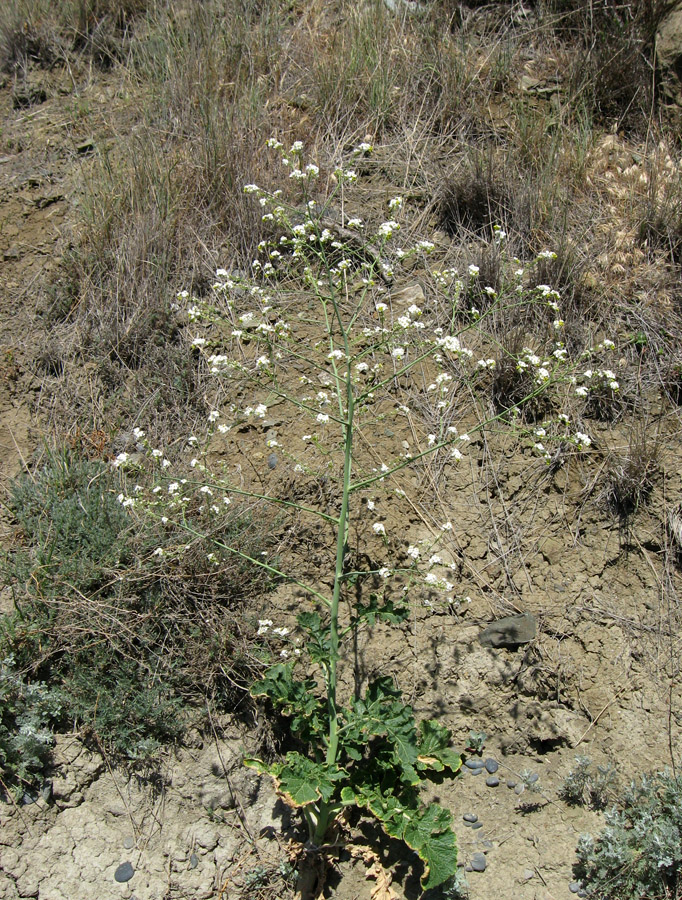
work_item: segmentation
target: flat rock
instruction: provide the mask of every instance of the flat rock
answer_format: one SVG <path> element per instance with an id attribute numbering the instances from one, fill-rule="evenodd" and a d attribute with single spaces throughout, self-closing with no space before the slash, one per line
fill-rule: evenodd
<path id="1" fill-rule="evenodd" d="M 524 613 L 520 615 L 505 617 L 489 624 L 479 635 L 479 641 L 482 646 L 494 648 L 503 647 L 514 647 L 532 641 L 537 635 L 537 619 L 530 613 Z"/>
<path id="2" fill-rule="evenodd" d="M 132 865 L 129 861 L 120 864 L 115 871 L 114 876 L 115 881 L 122 883 L 128 882 L 133 876 L 135 871 Z"/>

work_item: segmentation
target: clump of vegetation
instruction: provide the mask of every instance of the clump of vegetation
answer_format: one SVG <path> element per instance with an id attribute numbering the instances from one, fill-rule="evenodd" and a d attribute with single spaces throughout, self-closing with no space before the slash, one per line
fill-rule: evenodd
<path id="1" fill-rule="evenodd" d="M 605 809 L 612 795 L 617 780 L 615 766 L 608 764 L 594 766 L 590 757 L 583 755 L 578 755 L 575 760 L 576 766 L 569 772 L 559 790 L 559 797 L 570 805 L 586 807 L 597 810 Z"/>
<path id="2" fill-rule="evenodd" d="M 668 900 L 679 895 L 682 884 L 682 777 L 666 770 L 651 776 L 643 776 L 638 783 L 632 783 L 619 799 L 617 805 L 605 814 L 607 825 L 596 839 L 591 835 L 583 835 L 579 842 L 577 872 L 587 897 L 612 900 Z"/>
<path id="3" fill-rule="evenodd" d="M 5 560 L 4 578 L 13 588 L 16 611 L 0 621 L 0 649 L 6 659 L 2 674 L 6 702 L 2 720 L 6 778 L 27 782 L 38 773 L 47 756 L 50 727 L 74 720 L 101 748 L 128 759 L 147 757 L 162 743 L 180 737 L 193 701 L 207 698 L 232 705 L 245 697 L 244 690 L 260 666 L 254 640 L 255 626 L 238 615 L 243 602 L 266 590 L 271 581 L 240 558 L 223 559 L 214 552 L 210 561 L 202 548 L 208 538 L 189 536 L 161 523 L 131 518 L 120 490 L 123 485 L 121 468 L 67 451 L 52 454 L 41 469 L 14 482 L 9 505 L 17 524 L 18 547 Z M 212 519 L 215 531 L 253 553 L 267 555 L 268 541 L 248 510 L 236 504 Z M 186 524 L 201 513 L 197 505 L 186 511 Z M 163 556 L 172 547 L 174 563 L 165 566 Z M 24 761 L 17 762 L 21 747 Z"/>

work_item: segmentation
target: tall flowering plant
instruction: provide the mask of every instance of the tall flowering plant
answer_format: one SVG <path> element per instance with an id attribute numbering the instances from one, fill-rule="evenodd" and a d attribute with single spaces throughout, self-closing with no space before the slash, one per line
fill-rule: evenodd
<path id="1" fill-rule="evenodd" d="M 193 459 L 194 479 L 177 480 L 160 468 L 169 485 L 157 488 L 149 508 L 166 523 L 170 513 L 157 504 L 170 503 L 182 527 L 197 535 L 202 529 L 188 518 L 191 490 L 203 494 L 201 510 L 218 512 L 235 495 L 257 497 L 324 524 L 334 532 L 334 564 L 326 583 L 294 573 L 212 536 L 217 553 L 235 554 L 302 588 L 311 602 L 296 618 L 304 643 L 281 657 L 252 688 L 253 696 L 266 698 L 286 715 L 301 747 L 272 762 L 251 758 L 245 764 L 272 777 L 281 796 L 304 816 L 312 848 L 323 848 L 343 810 L 356 806 L 373 815 L 389 835 L 405 842 L 424 861 L 423 888 L 435 887 L 455 875 L 457 856 L 450 812 L 436 803 L 422 804 L 419 791 L 426 782 L 457 776 L 463 759 L 451 746 L 451 732 L 435 720 L 418 721 L 391 678 L 383 675 L 341 697 L 339 676 L 353 635 L 380 622 L 397 625 L 408 618 L 410 585 L 418 584 L 454 603 L 453 565 L 432 547 L 408 543 L 399 559 L 359 567 L 350 523 L 364 523 L 369 540 L 378 544 L 373 559 L 389 548 L 389 537 L 376 500 L 407 470 L 437 459 L 441 467 L 461 465 L 473 436 L 492 424 L 519 429 L 524 407 L 546 395 L 579 398 L 591 388 L 575 375 L 563 343 L 558 292 L 532 281 L 534 260 L 527 271 L 506 253 L 504 232 L 496 228 L 493 239 L 502 262 L 497 285 L 481 284 L 480 268 L 434 270 L 426 259 L 435 248 L 428 240 L 400 247 L 402 198 L 390 200 L 387 220 L 371 231 L 357 215 L 348 215 L 357 164 L 373 150 L 367 143 L 355 148 L 351 165 L 339 167 L 330 177 L 327 191 L 319 190 L 320 171 L 316 163 L 305 163 L 299 141 L 287 150 L 275 138 L 269 142 L 293 188 L 294 200 L 252 184 L 245 189 L 261 207 L 270 237 L 262 242 L 250 276 L 218 270 L 211 297 L 200 300 L 181 293 L 197 335 L 192 342 L 210 374 L 231 383 L 233 396 L 244 383 L 250 385 L 251 404 L 231 406 L 233 425 L 222 424 L 218 410 L 211 414 L 211 428 L 265 429 L 267 449 L 289 455 L 295 473 L 303 480 L 320 458 L 338 479 L 335 506 L 323 508 L 211 475 L 198 459 Z M 487 320 L 510 308 L 537 312 L 545 336 L 541 344 L 511 352 L 484 333 Z M 456 420 L 458 387 L 487 385 L 504 369 L 509 401 L 463 430 Z M 546 444 L 586 453 L 590 438 L 573 430 L 568 414 L 553 414 L 527 434 L 536 455 L 551 462 Z M 416 256 L 433 279 L 428 303 L 390 291 L 395 271 Z M 287 403 L 306 428 L 300 453 L 284 447 L 268 422 L 272 406 Z M 390 424 L 394 445 L 378 460 L 370 436 L 379 423 Z M 259 631 L 286 639 L 288 631 L 262 619 Z M 472 348 L 492 348 L 495 355 L 478 359 Z M 454 528 L 445 521 L 436 544 Z M 394 580 L 404 585 L 402 593 L 388 589 Z M 123 504 L 138 501 L 121 494 Z M 399 487 L 392 496 L 407 497 Z"/>

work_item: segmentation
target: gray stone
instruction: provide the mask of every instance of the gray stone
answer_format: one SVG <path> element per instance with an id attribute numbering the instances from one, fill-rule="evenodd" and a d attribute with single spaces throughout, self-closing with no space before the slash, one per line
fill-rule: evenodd
<path id="1" fill-rule="evenodd" d="M 527 612 L 520 615 L 505 617 L 489 624 L 479 635 L 479 641 L 482 646 L 494 648 L 503 647 L 514 647 L 532 641 L 537 635 L 537 622 L 533 614 Z"/>
<path id="2" fill-rule="evenodd" d="M 276 453 L 271 453 L 268 457 L 268 467 L 273 470 L 277 465 L 278 461 L 278 457 Z"/>
<path id="3" fill-rule="evenodd" d="M 499 765 L 496 760 L 492 759 L 493 758 L 489 758 L 485 760 L 485 768 L 491 775 L 496 773 L 498 771 Z"/>
<path id="4" fill-rule="evenodd" d="M 133 876 L 135 871 L 132 865 L 128 860 L 118 866 L 114 874 L 115 881 L 122 883 L 128 882 Z"/>
<path id="5" fill-rule="evenodd" d="M 463 818 L 464 822 L 470 823 L 474 823 L 478 821 L 478 816 L 475 814 L 471 813 L 467 813 L 463 815 Z"/>
<path id="6" fill-rule="evenodd" d="M 497 787 L 499 784 L 499 777 L 492 775 L 486 778 L 486 785 L 490 787 Z"/>
<path id="7" fill-rule="evenodd" d="M 198 856 L 194 853 L 193 852 L 190 856 L 189 861 L 189 865 L 191 869 L 193 869 L 197 867 L 199 862 Z"/>
<path id="8" fill-rule="evenodd" d="M 485 872 L 487 865 L 487 860 L 485 854 L 481 852 L 477 852 L 472 854 L 471 861 L 471 867 L 473 871 L 480 872 Z"/>
<path id="9" fill-rule="evenodd" d="M 135 841 L 134 837 L 130 836 L 126 836 L 123 841 L 123 847 L 126 849 L 132 849 L 135 845 Z"/>
<path id="10" fill-rule="evenodd" d="M 467 759 L 464 764 L 468 769 L 473 770 L 481 770 L 484 766 L 484 761 L 478 758 L 473 758 L 471 759 Z"/>
<path id="11" fill-rule="evenodd" d="M 581 886 L 580 882 L 578 882 L 574 881 L 569 884 L 569 891 L 572 893 L 576 894 L 580 891 L 581 887 Z"/>

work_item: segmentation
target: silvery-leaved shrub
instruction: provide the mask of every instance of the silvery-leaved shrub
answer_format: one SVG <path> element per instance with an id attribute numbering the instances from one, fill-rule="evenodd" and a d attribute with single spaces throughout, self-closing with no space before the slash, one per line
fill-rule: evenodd
<path id="1" fill-rule="evenodd" d="M 590 834 L 581 836 L 577 850 L 578 859 L 577 872 L 587 897 L 603 900 L 671 900 L 679 897 L 682 887 L 682 776 L 666 770 L 632 783 L 620 798 L 618 804 L 605 814 L 606 826 L 596 838 Z"/>

